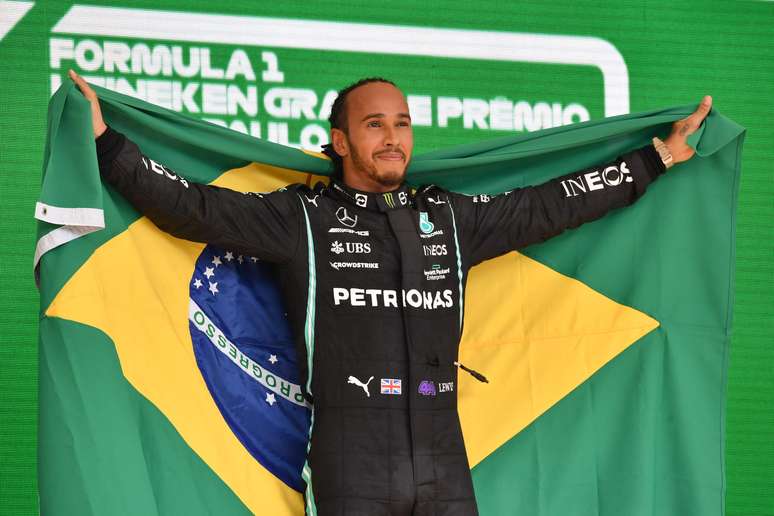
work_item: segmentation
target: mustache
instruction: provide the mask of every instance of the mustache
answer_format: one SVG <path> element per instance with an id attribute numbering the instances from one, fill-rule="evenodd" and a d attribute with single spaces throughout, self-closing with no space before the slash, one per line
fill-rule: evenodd
<path id="1" fill-rule="evenodd" d="M 396 153 L 400 154 L 405 161 L 406 157 L 405 152 L 399 149 L 388 149 L 390 150 L 386 150 L 380 151 L 374 154 L 374 157 L 379 156 L 383 154 L 387 154 Z"/>

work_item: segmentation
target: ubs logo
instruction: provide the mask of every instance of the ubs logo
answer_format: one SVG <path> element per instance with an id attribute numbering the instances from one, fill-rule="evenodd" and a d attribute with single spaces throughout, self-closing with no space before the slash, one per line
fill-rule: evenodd
<path id="1" fill-rule="evenodd" d="M 331 245 L 331 251 L 337 255 L 346 252 L 350 254 L 370 254 L 372 250 L 370 243 L 354 242 L 348 242 L 342 243 L 338 241 L 334 241 Z"/>

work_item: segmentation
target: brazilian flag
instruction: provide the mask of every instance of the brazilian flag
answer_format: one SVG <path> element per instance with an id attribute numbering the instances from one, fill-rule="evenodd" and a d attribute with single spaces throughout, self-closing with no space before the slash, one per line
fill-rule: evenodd
<path id="1" fill-rule="evenodd" d="M 459 410 L 479 506 L 482 515 L 594 516 L 723 515 L 725 387 L 732 322 L 735 215 L 744 129 L 714 110 L 691 140 L 698 156 L 664 174 L 636 204 L 538 245 L 485 262 L 470 271 L 460 360 L 487 372 L 488 385 L 460 375 Z M 40 288 L 40 505 L 46 515 L 303 514 L 301 467 L 305 457 L 309 407 L 300 393 L 292 344 L 272 268 L 254 257 L 165 235 L 99 178 L 88 103 L 68 80 L 51 99 L 43 182 L 35 216 L 40 220 L 35 262 Z M 693 112 L 692 105 L 522 134 L 415 156 L 407 180 L 414 186 L 431 182 L 463 193 L 494 194 L 597 164 L 668 133 L 671 123 Z M 330 164 L 323 156 L 255 139 L 98 88 L 107 123 L 132 138 L 150 158 L 195 181 L 246 191 L 270 191 L 290 183 L 326 181 Z"/>

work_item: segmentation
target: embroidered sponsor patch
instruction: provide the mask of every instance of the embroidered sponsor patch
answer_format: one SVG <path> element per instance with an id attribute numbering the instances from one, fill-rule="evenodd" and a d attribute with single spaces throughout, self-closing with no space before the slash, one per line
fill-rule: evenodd
<path id="1" fill-rule="evenodd" d="M 453 392 L 454 388 L 454 383 L 455 382 L 452 381 L 448 382 L 439 382 L 438 385 L 438 391 L 441 392 Z"/>
<path id="2" fill-rule="evenodd" d="M 425 396 L 436 396 L 436 390 L 435 386 L 433 382 L 429 380 L 424 380 L 419 383 L 418 389 L 418 394 Z"/>
<path id="3" fill-rule="evenodd" d="M 362 388 L 367 396 L 370 397 L 370 393 L 368 388 L 370 383 L 373 379 L 373 376 L 369 377 L 369 379 L 365 382 L 361 382 L 357 377 L 349 375 L 347 383 L 352 384 Z"/>
<path id="4" fill-rule="evenodd" d="M 427 212 L 420 212 L 419 217 L 419 227 L 423 234 L 429 234 L 433 233 L 435 227 L 433 223 L 429 219 Z"/>
<path id="5" fill-rule="evenodd" d="M 382 378 L 380 383 L 381 387 L 380 394 L 394 395 L 398 395 L 402 394 L 402 379 Z"/>

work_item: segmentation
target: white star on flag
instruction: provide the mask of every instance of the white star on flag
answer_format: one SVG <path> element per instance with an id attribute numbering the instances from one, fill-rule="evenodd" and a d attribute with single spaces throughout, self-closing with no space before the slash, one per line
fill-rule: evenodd
<path id="1" fill-rule="evenodd" d="M 233 254 L 231 251 L 227 251 L 224 258 L 225 258 L 225 260 L 229 261 L 229 262 L 233 260 Z"/>
<path id="2" fill-rule="evenodd" d="M 257 263 L 258 259 L 258 258 L 253 256 L 252 258 L 251 256 L 251 259 L 253 263 Z"/>
<path id="3" fill-rule="evenodd" d="M 217 282 L 209 282 L 209 288 L 208 290 L 214 295 L 218 293 L 219 291 L 217 288 Z"/>
<path id="4" fill-rule="evenodd" d="M 241 264 L 242 264 L 244 260 L 243 261 L 243 256 L 241 255 L 239 255 L 237 259 L 237 261 Z"/>
<path id="5" fill-rule="evenodd" d="M 273 393 L 267 393 L 266 397 L 266 401 L 271 407 L 276 401 L 275 394 Z"/>
<path id="6" fill-rule="evenodd" d="M 269 359 L 268 359 L 270 363 L 275 364 L 278 360 L 276 356 L 277 355 L 271 354 L 273 355 L 270 355 Z"/>
<path id="7" fill-rule="evenodd" d="M 221 260 L 219 256 L 215 256 L 212 261 L 216 268 L 217 267 L 222 264 Z"/>
<path id="8" fill-rule="evenodd" d="M 202 283 L 200 279 L 196 278 L 194 282 L 194 286 L 197 290 L 198 289 L 201 287 L 202 287 Z"/>
<path id="9" fill-rule="evenodd" d="M 204 274 L 207 278 L 208 279 L 210 279 L 214 274 L 214 269 L 210 267 L 206 267 Z"/>

